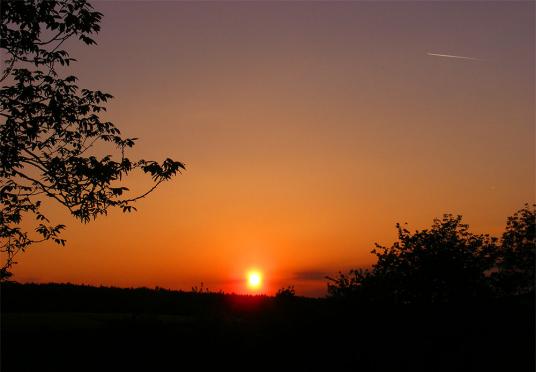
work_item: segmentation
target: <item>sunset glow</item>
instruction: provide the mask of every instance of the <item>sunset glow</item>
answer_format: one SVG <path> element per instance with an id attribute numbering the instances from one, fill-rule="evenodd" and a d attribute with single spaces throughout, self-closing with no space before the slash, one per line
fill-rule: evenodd
<path id="1" fill-rule="evenodd" d="M 155 287 L 188 290 L 202 282 L 212 291 L 276 294 L 278 289 L 293 285 L 298 295 L 317 297 L 326 296 L 326 277 L 351 268 L 368 268 L 377 261 L 371 252 L 376 242 L 387 246 L 397 239 L 396 222 L 407 223 L 410 230 L 425 228 L 444 213 L 462 214 L 472 231 L 500 235 L 511 212 L 534 200 L 535 181 L 534 130 L 534 2 L 336 2 L 268 2 L 94 1 L 94 7 L 103 14 L 100 31 L 95 37 L 96 45 L 87 46 L 74 38 L 67 49 L 74 62 L 61 74 L 78 76 L 80 87 L 100 90 L 113 95 L 102 118 L 115 124 L 126 137 L 137 137 L 136 147 L 127 151 L 127 156 L 162 161 L 168 157 L 185 163 L 187 170 L 136 203 L 137 212 L 124 214 L 117 208 L 84 225 L 51 198 L 46 199 L 47 216 L 54 224 L 65 224 L 65 247 L 48 240 L 17 256 L 13 279 L 22 282 L 63 282 L 124 287 Z M 133 173 L 120 182 L 129 189 L 128 197 L 144 193 L 153 185 L 148 175 Z M 111 144 L 94 149 L 98 157 L 112 153 L 119 162 L 122 153 Z"/>

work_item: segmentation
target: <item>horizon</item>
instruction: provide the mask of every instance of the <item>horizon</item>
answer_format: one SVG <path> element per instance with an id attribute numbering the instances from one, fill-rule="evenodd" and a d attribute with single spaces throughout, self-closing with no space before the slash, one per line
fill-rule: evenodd
<path id="1" fill-rule="evenodd" d="M 117 125 L 126 136 L 141 138 L 129 154 L 161 160 L 168 156 L 186 163 L 186 171 L 136 204 L 138 211 L 128 215 L 116 210 L 85 225 L 76 221 L 57 204 L 45 208 L 53 221 L 67 224 L 65 248 L 49 242 L 33 246 L 18 259 L 12 280 L 24 283 L 66 283 L 123 288 L 156 287 L 187 291 L 201 283 L 215 292 L 274 295 L 278 289 L 293 285 L 298 296 L 324 297 L 327 284 L 325 276 L 355 268 L 368 268 L 375 262 L 374 243 L 389 245 L 396 240 L 395 223 L 407 223 L 410 231 L 425 229 L 445 213 L 461 214 L 472 232 L 500 236 L 510 215 L 535 200 L 534 57 L 534 2 L 386 3 L 357 2 L 317 3 L 93 2 L 96 9 L 103 13 L 102 28 L 91 48 L 69 40 L 66 48 L 76 60 L 66 71 L 79 77 L 79 86 L 111 93 L 114 97 L 103 117 Z M 144 189 L 149 183 L 134 174 L 126 182 L 135 191 Z M 260 288 L 249 287 L 246 279 L 251 271 L 259 273 Z"/>

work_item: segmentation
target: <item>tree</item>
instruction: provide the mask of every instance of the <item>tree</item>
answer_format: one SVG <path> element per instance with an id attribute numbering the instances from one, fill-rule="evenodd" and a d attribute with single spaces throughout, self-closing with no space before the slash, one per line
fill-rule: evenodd
<path id="1" fill-rule="evenodd" d="M 286 301 L 296 297 L 296 293 L 294 287 L 295 286 L 290 285 L 292 286 L 285 287 L 278 289 L 275 295 L 275 298 L 280 301 Z"/>
<path id="2" fill-rule="evenodd" d="M 534 294 L 535 276 L 536 244 L 536 205 L 532 205 L 532 209 L 527 203 L 525 207 L 519 210 L 512 216 L 508 217 L 505 231 L 502 236 L 497 265 L 497 271 L 493 276 L 499 296 L 517 295 L 530 293 Z"/>
<path id="3" fill-rule="evenodd" d="M 339 274 L 339 278 L 328 278 L 328 292 L 332 297 L 355 298 L 378 302 L 411 303 L 440 303 L 474 299 L 489 295 L 489 273 L 495 265 L 497 252 L 496 243 L 497 239 L 486 235 L 476 235 L 468 232 L 468 225 L 461 223 L 463 217 L 446 214 L 441 220 L 435 219 L 431 228 L 412 233 L 397 223 L 398 239 L 390 248 L 377 244 L 372 252 L 379 258 L 370 270 L 353 270 L 348 274 Z"/>
<path id="4" fill-rule="evenodd" d="M 364 269 L 352 269 L 347 273 L 339 272 L 338 276 L 334 278 L 329 276 L 325 277 L 328 281 L 327 288 L 328 286 L 328 296 L 332 298 L 343 299 L 359 299 L 361 300 L 373 297 L 367 294 L 373 286 L 371 282 L 373 282 L 373 277 L 370 270 Z M 376 293 L 374 297 L 378 297 L 378 293 Z"/>
<path id="5" fill-rule="evenodd" d="M 102 14 L 94 10 L 87 0 L 4 0 L 1 5 L 0 47 L 6 59 L 1 77 L 0 112 L 2 119 L 0 124 L 0 248 L 3 263 L 0 269 L 0 280 L 11 276 L 9 269 L 14 263 L 14 257 L 34 243 L 51 240 L 59 244 L 66 244 L 59 234 L 65 225 L 51 223 L 42 210 L 42 204 L 54 200 L 67 208 L 74 217 L 85 223 L 107 212 L 111 207 L 118 207 L 124 212 L 135 210 L 133 203 L 149 194 L 161 183 L 170 179 L 184 168 L 183 164 L 168 158 L 161 163 L 147 160 L 130 160 L 126 155 L 127 149 L 133 147 L 137 138 L 123 138 L 118 128 L 110 122 L 101 120 L 99 114 L 105 110 L 104 104 L 113 97 L 107 93 L 78 88 L 76 76 L 60 74 L 75 60 L 61 46 L 70 38 L 77 39 L 88 46 L 94 44 L 93 35 L 99 32 Z M 147 192 L 134 196 L 128 196 L 128 189 L 121 181 L 136 168 L 151 176 L 154 184 Z M 93 146 L 106 142 L 115 147 L 118 155 L 99 155 Z M 29 221 L 35 221 L 34 229 L 28 228 Z"/>

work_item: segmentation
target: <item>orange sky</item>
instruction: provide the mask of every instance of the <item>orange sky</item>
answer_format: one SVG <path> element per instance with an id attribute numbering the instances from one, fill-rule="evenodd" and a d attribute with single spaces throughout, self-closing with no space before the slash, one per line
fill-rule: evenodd
<path id="1" fill-rule="evenodd" d="M 534 3 L 478 2 L 437 3 L 303 2 L 264 3 L 238 2 L 96 2 L 96 8 L 105 14 L 97 47 L 70 46 L 73 56 L 79 60 L 70 71 L 80 77 L 80 86 L 107 91 L 114 95 L 107 116 L 128 136 L 141 138 L 131 156 L 162 160 L 168 156 L 186 163 L 187 171 L 138 204 L 139 212 L 125 216 L 118 211 L 85 226 L 75 221 L 56 205 L 49 208 L 54 222 L 66 224 L 67 247 L 45 244 L 29 248 L 14 269 L 16 281 L 65 282 L 122 286 L 157 286 L 188 290 L 202 281 L 209 289 L 247 293 L 245 273 L 254 267 L 264 274 L 263 292 L 273 294 L 277 288 L 294 284 L 299 295 L 324 295 L 326 286 L 325 275 L 374 263 L 373 243 L 390 244 L 395 238 L 395 222 L 408 222 L 412 229 L 429 226 L 434 218 L 448 212 L 463 215 L 474 231 L 501 234 L 507 216 L 534 199 Z M 459 55 L 477 59 L 469 60 L 431 56 L 426 53 Z M 134 176 L 129 184 L 140 191 L 146 182 Z"/>

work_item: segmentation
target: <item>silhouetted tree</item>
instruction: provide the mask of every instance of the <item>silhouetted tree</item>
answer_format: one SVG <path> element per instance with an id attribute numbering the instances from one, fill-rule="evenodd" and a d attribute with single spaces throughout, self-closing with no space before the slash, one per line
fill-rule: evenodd
<path id="1" fill-rule="evenodd" d="M 530 293 L 534 293 L 536 249 L 536 239 L 535 235 L 536 227 L 536 205 L 532 205 L 532 209 L 527 203 L 525 207 L 516 212 L 513 216 L 508 217 L 505 231 L 502 236 L 497 265 L 497 271 L 493 276 L 499 295 L 516 295 Z"/>
<path id="2" fill-rule="evenodd" d="M 279 300 L 285 300 L 289 299 L 294 298 L 296 293 L 295 292 L 294 286 L 289 286 L 285 288 L 280 288 L 276 293 L 275 298 Z"/>
<path id="3" fill-rule="evenodd" d="M 343 299 L 356 298 L 363 299 L 367 297 L 365 292 L 370 291 L 372 286 L 371 283 L 373 280 L 370 270 L 364 269 L 352 269 L 347 273 L 339 272 L 337 277 L 334 278 L 329 276 L 325 277 L 328 281 L 328 296 L 335 298 L 345 298 Z"/>
<path id="4" fill-rule="evenodd" d="M 377 263 L 369 270 L 353 270 L 348 274 L 340 274 L 338 278 L 329 278 L 328 292 L 331 297 L 359 297 L 365 300 L 401 303 L 439 303 L 472 299 L 489 295 L 489 271 L 494 267 L 496 259 L 496 239 L 486 235 L 476 235 L 468 232 L 468 225 L 461 223 L 463 217 L 446 214 L 441 220 L 435 219 L 431 228 L 412 233 L 397 223 L 398 239 L 390 248 L 376 244 L 376 248 L 372 251 L 378 258 Z"/>
<path id="5" fill-rule="evenodd" d="M 197 286 L 192 286 L 191 292 L 193 293 L 200 294 L 204 293 L 208 293 L 210 292 L 208 287 L 204 287 L 204 283 L 202 282 L 201 282 L 199 287 Z"/>
<path id="6" fill-rule="evenodd" d="M 76 219 L 87 222 L 108 211 L 110 207 L 120 207 L 125 213 L 135 209 L 132 204 L 152 191 L 162 182 L 168 180 L 184 167 L 182 163 L 167 158 L 163 163 L 144 160 L 132 161 L 124 152 L 135 144 L 135 138 L 124 138 L 112 123 L 100 119 L 99 114 L 106 109 L 103 105 L 113 96 L 106 93 L 78 88 L 76 76 L 59 76 L 74 60 L 62 46 L 67 39 L 76 38 L 88 46 L 96 43 L 91 37 L 99 31 L 102 14 L 94 10 L 86 0 L 3 0 L 0 6 L 0 46 L 5 65 L 1 76 L 0 115 L 2 119 L 0 130 L 0 247 L 3 263 L 0 269 L 0 279 L 8 277 L 16 254 L 34 243 L 50 239 L 59 244 L 65 244 L 59 235 L 64 226 L 51 224 L 40 208 L 43 202 L 53 200 L 65 206 Z M 124 196 L 127 188 L 120 183 L 123 177 L 137 168 L 153 177 L 154 185 L 146 192 L 136 196 Z M 120 155 L 116 159 L 110 155 L 99 156 L 91 149 L 103 141 L 116 146 Z M 35 233 L 28 232 L 29 220 L 35 218 Z"/>

